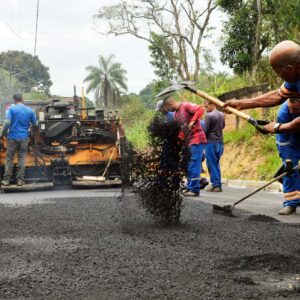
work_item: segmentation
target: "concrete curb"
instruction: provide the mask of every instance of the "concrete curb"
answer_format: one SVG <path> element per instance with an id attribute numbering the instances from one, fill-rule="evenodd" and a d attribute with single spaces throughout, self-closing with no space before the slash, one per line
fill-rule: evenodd
<path id="1" fill-rule="evenodd" d="M 265 181 L 245 180 L 233 180 L 225 178 L 222 178 L 222 184 L 223 184 L 229 187 L 240 188 L 252 188 L 257 189 L 259 188 L 268 182 L 269 181 Z M 283 191 L 282 186 L 283 185 L 278 182 L 275 182 L 266 188 L 265 189 L 265 190 L 275 192 L 281 192 Z"/>

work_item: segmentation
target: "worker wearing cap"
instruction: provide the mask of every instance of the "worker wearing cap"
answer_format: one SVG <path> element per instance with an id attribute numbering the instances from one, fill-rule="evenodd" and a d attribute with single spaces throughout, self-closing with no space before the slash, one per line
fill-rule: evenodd
<path id="1" fill-rule="evenodd" d="M 168 96 L 163 100 L 163 105 L 167 111 L 174 112 L 174 120 L 182 124 L 183 125 L 183 129 L 180 134 L 180 137 L 185 140 L 189 147 L 191 155 L 190 160 L 188 165 L 186 190 L 184 193 L 185 196 L 192 196 L 190 197 L 198 196 L 200 192 L 200 183 L 201 163 L 206 143 L 206 137 L 203 129 L 200 123 L 200 120 L 204 112 L 204 107 L 188 102 L 177 102 L 172 96 Z"/>
<path id="2" fill-rule="evenodd" d="M 31 108 L 24 106 L 22 95 L 20 94 L 15 94 L 13 98 L 16 104 L 12 106 L 7 110 L 2 130 L 0 134 L 0 139 L 7 135 L 7 142 L 6 161 L 4 177 L 1 185 L 7 186 L 10 184 L 10 180 L 12 175 L 13 166 L 13 162 L 16 152 L 18 155 L 18 168 L 16 177 L 18 186 L 24 185 L 25 162 L 25 158 L 27 150 L 29 139 L 29 129 L 30 125 L 37 126 L 37 120 L 35 114 Z"/>
<path id="3" fill-rule="evenodd" d="M 156 105 L 156 109 L 154 110 L 157 112 L 161 112 L 164 116 L 165 114 L 166 121 L 169 122 L 173 120 L 174 118 L 174 112 L 168 111 L 166 109 L 163 105 L 163 100 L 159 100 Z"/>
<path id="4" fill-rule="evenodd" d="M 298 163 L 300 150 L 297 141 L 297 131 L 300 131 L 300 120 L 292 109 L 293 105 L 292 101 L 283 103 L 289 98 L 300 98 L 300 45 L 290 41 L 283 41 L 275 46 L 271 52 L 269 58 L 270 65 L 279 77 L 285 81 L 279 90 L 275 90 L 251 99 L 241 100 L 232 100 L 225 103 L 224 110 L 229 106 L 240 110 L 259 107 L 272 107 L 284 103 L 279 111 L 277 122 L 272 122 L 264 127 L 268 132 L 277 134 L 277 146 L 279 153 L 285 166 L 288 159 L 292 159 L 292 167 Z M 296 207 L 300 200 L 300 184 L 296 181 L 291 185 L 291 178 L 296 178 L 296 173 L 288 178 L 285 177 L 283 182 L 285 197 L 284 208 L 278 213 L 285 216 L 296 212 Z"/>

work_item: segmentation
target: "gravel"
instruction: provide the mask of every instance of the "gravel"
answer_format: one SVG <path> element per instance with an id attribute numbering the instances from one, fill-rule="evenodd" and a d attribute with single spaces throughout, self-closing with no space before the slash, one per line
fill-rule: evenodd
<path id="1" fill-rule="evenodd" d="M 56 199 L 52 198 L 51 202 L 13 207 L 0 204 L 0 299 L 185 299 L 300 299 L 300 227 L 276 222 L 262 216 L 249 218 L 249 215 L 241 215 L 241 211 L 237 210 L 238 218 L 230 218 L 226 216 L 212 213 L 212 205 L 185 199 L 180 223 L 167 226 L 154 221 L 138 204 L 132 195 L 122 200 L 111 197 L 98 197 Z"/>

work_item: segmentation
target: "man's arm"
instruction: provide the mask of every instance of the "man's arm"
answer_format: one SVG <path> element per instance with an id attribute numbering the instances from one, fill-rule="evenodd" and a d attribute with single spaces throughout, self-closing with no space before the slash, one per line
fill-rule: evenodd
<path id="1" fill-rule="evenodd" d="M 232 100 L 225 102 L 225 106 L 224 104 L 223 109 L 226 113 L 226 107 L 230 106 L 239 110 L 254 108 L 261 107 L 271 107 L 279 105 L 283 103 L 286 99 L 281 96 L 278 91 L 279 90 L 275 90 L 270 92 L 269 92 L 257 97 L 249 99 L 239 100 Z"/>
<path id="2" fill-rule="evenodd" d="M 3 126 L 0 132 L 0 138 L 1 138 L 7 135 L 8 130 L 10 126 L 11 120 L 7 119 L 5 119 L 4 122 Z"/>
<path id="3" fill-rule="evenodd" d="M 32 121 L 30 121 L 33 126 L 37 127 L 38 125 L 38 121 L 37 121 L 35 113 L 32 111 L 31 120 Z"/>
<path id="4" fill-rule="evenodd" d="M 210 113 L 208 113 L 205 118 L 205 126 L 204 130 L 207 137 L 208 132 L 209 133 L 211 125 L 211 116 L 208 114 Z"/>
<path id="5" fill-rule="evenodd" d="M 190 129 L 192 128 L 196 121 L 200 121 L 201 118 L 204 113 L 204 108 L 201 106 L 190 103 L 187 103 L 186 108 L 190 114 L 194 115 L 193 116 L 189 125 L 188 125 Z"/>

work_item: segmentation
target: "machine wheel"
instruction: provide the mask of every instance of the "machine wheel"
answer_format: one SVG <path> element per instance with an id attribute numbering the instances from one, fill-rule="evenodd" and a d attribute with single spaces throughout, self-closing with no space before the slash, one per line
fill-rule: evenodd
<path id="1" fill-rule="evenodd" d="M 133 148 L 131 144 L 125 139 L 127 138 L 121 138 L 120 143 L 121 153 L 121 157 L 120 170 L 122 182 L 123 185 L 131 185 L 132 181 L 132 169 L 134 154 Z"/>

